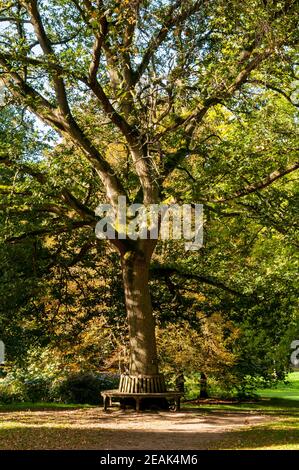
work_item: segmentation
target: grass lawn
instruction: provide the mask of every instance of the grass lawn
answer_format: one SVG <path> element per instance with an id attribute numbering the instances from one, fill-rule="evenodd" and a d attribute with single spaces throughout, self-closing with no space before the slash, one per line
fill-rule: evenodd
<path id="1" fill-rule="evenodd" d="M 270 389 L 261 389 L 257 391 L 258 395 L 262 397 L 278 398 L 282 399 L 293 400 L 299 401 L 299 372 L 291 372 L 287 377 L 287 383 L 280 383 L 277 387 Z"/>
<path id="2" fill-rule="evenodd" d="M 210 413 L 216 412 L 222 410 L 227 413 L 232 412 L 241 412 L 255 413 L 272 418 L 274 418 L 264 424 L 246 427 L 238 430 L 228 432 L 220 441 L 213 443 L 211 449 L 244 449 L 279 450 L 299 450 L 299 401 L 277 398 L 267 398 L 255 403 L 245 403 L 234 405 L 210 405 L 205 407 L 201 407 L 201 410 Z"/>
<path id="3" fill-rule="evenodd" d="M 93 405 L 83 404 L 72 404 L 56 403 L 38 402 L 34 403 L 30 402 L 19 402 L 21 403 L 4 404 L 0 403 L 0 411 L 19 411 L 34 410 L 55 410 L 74 409 L 91 408 Z M 1 427 L 1 422 L 0 425 Z"/>
<path id="4" fill-rule="evenodd" d="M 233 449 L 238 450 L 242 449 L 251 450 L 299 450 L 299 414 L 290 418 L 280 421 L 254 427 L 240 431 L 228 433 L 217 447 L 217 444 L 214 449 Z"/>
<path id="5" fill-rule="evenodd" d="M 260 398 L 258 401 L 250 403 L 242 403 L 226 405 L 201 405 L 200 409 L 205 412 L 210 413 L 214 411 L 238 412 L 254 412 L 275 418 L 279 417 L 279 420 L 274 420 L 262 425 L 247 428 L 237 431 L 229 432 L 219 443 L 215 443 L 215 449 L 242 449 L 299 450 L 299 372 L 293 372 L 288 375 L 286 383 L 280 383 L 275 388 L 258 390 L 257 393 Z"/>

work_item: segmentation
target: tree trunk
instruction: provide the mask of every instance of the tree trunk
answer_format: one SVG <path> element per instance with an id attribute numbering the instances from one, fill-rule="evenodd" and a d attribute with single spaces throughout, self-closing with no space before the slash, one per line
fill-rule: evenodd
<path id="1" fill-rule="evenodd" d="M 200 393 L 199 398 L 208 398 L 207 381 L 207 377 L 205 373 L 201 372 L 200 383 Z"/>
<path id="2" fill-rule="evenodd" d="M 184 373 L 180 371 L 176 377 L 175 381 L 176 387 L 177 390 L 183 393 L 185 392 L 185 382 Z"/>
<path id="3" fill-rule="evenodd" d="M 122 253 L 122 269 L 129 331 L 130 345 L 130 360 L 129 375 L 124 375 L 121 377 L 119 390 L 123 392 L 136 393 L 160 393 L 166 391 L 164 377 L 159 373 L 158 366 L 155 332 L 155 323 L 152 310 L 151 298 L 149 288 L 149 269 L 153 243 L 150 240 L 147 246 L 144 242 L 143 250 L 136 249 Z M 151 397 L 142 399 L 142 408 L 157 408 L 168 409 L 168 401 L 164 398 L 155 398 Z"/>
<path id="4" fill-rule="evenodd" d="M 152 311 L 151 299 L 149 289 L 149 274 L 150 256 L 143 251 L 133 250 L 135 251 L 128 251 L 122 255 L 122 267 L 125 297 L 129 329 L 130 343 L 130 374 L 135 375 L 158 375 L 158 369 L 157 352 L 155 334 L 155 324 Z"/>

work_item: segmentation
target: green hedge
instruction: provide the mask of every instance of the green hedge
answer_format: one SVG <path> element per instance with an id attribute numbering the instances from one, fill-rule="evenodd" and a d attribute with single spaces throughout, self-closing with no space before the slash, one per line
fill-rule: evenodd
<path id="1" fill-rule="evenodd" d="M 73 374 L 52 380 L 42 377 L 37 377 L 28 379 L 21 377 L 16 378 L 11 376 L 0 380 L 0 403 L 27 402 L 40 402 L 42 401 L 67 403 L 90 404 L 96 405 L 102 403 L 100 392 L 107 389 L 118 388 L 119 376 L 116 374 L 111 374 L 84 372 Z"/>

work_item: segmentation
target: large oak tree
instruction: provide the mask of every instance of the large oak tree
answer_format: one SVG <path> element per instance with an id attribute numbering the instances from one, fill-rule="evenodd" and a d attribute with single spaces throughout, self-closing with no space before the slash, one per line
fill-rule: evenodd
<path id="1" fill-rule="evenodd" d="M 64 143 L 63 152 L 81 168 L 81 159 L 87 159 L 87 170 L 82 174 L 88 193 L 74 194 L 68 182 L 67 164 L 65 170 L 65 182 L 40 209 L 56 216 L 53 226 L 16 234 L 11 240 L 90 227 L 93 231 L 97 220 L 89 194 L 93 189 L 89 183 L 95 180 L 99 202 L 105 199 L 116 209 L 119 196 L 126 196 L 129 202 L 142 202 L 145 206 L 158 203 L 167 198 L 167 188 L 176 170 L 186 175 L 197 184 L 186 164 L 189 160 L 202 159 L 203 144 L 211 139 L 220 139 L 217 134 L 207 132 L 207 121 L 214 109 L 250 108 L 256 93 L 266 89 L 278 94 L 293 106 L 292 84 L 296 69 L 293 58 L 293 49 L 296 43 L 296 1 L 210 1 L 206 0 L 150 1 L 75 0 L 35 1 L 2 1 L 0 13 L 0 69 L 4 95 L 3 100 L 24 107 L 56 132 L 53 138 Z M 149 286 L 149 271 L 156 240 L 111 240 L 120 254 L 129 327 L 131 356 L 130 371 L 132 375 L 157 375 L 158 371 L 154 321 Z M 236 176 L 234 188 L 220 187 L 212 179 L 201 197 L 194 202 L 203 202 L 212 207 L 261 191 L 298 168 L 292 149 L 283 167 L 280 159 L 265 154 L 265 161 L 256 179 L 249 181 L 235 163 L 232 171 Z M 55 168 L 55 158 L 59 158 L 59 144 L 53 155 L 42 168 L 37 169 L 32 159 L 19 161 L 11 152 L 1 152 L 1 162 L 30 176 L 45 192 L 51 188 L 48 165 Z M 206 161 L 201 167 L 209 178 L 211 164 Z M 255 106 L 263 105 L 255 101 Z"/>

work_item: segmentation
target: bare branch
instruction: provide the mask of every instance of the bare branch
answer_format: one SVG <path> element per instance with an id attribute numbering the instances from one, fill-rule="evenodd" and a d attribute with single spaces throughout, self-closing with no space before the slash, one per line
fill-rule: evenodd
<path id="1" fill-rule="evenodd" d="M 193 176 L 188 169 L 180 166 L 177 166 L 176 169 L 183 171 L 184 171 L 193 182 L 196 182 L 196 180 Z"/>
<path id="2" fill-rule="evenodd" d="M 31 21 L 29 20 L 24 19 L 17 17 L 0 17 L 0 22 L 8 22 L 23 23 L 21 24 L 27 23 L 31 23 Z"/>
<path id="3" fill-rule="evenodd" d="M 153 35 L 148 44 L 147 48 L 144 53 L 142 60 L 135 73 L 134 84 L 138 82 L 149 64 L 153 56 L 157 50 L 166 38 L 169 32 L 175 25 L 180 24 L 185 21 L 188 17 L 197 11 L 202 4 L 202 0 L 195 1 L 193 5 L 191 5 L 180 13 L 181 14 L 176 14 L 179 7 L 183 5 L 182 0 L 177 0 L 169 7 L 168 11 L 165 16 L 165 20 L 159 31 Z"/>

